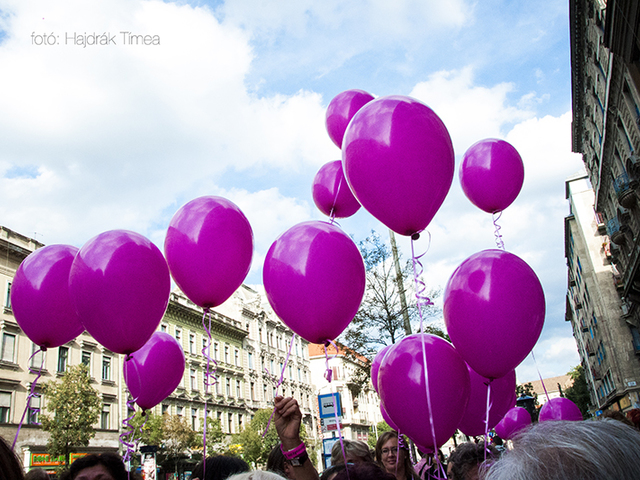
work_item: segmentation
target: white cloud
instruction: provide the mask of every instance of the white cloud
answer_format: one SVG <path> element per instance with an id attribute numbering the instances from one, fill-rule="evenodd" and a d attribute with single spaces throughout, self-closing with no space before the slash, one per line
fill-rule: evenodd
<path id="1" fill-rule="evenodd" d="M 531 354 L 528 356 L 516 370 L 518 383 L 526 383 L 530 381 L 539 380 L 541 374 L 543 379 L 567 374 L 570 368 L 579 364 L 580 361 L 575 341 L 572 336 L 555 336 L 542 340 L 534 347 L 533 356 L 535 356 L 535 362 Z"/>

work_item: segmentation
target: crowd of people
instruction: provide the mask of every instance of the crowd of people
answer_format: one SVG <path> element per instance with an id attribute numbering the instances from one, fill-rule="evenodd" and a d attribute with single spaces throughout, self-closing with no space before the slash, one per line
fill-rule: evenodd
<path id="1" fill-rule="evenodd" d="M 458 445 L 446 461 L 440 450 L 437 454 L 422 452 L 422 459 L 413 464 L 407 440 L 395 431 L 384 432 L 377 440 L 375 451 L 362 441 L 342 439 L 334 444 L 331 454 L 331 466 L 319 474 L 312 462 L 300 437 L 301 413 L 296 399 L 276 397 L 273 420 L 280 442 L 271 452 L 265 470 L 252 470 L 246 462 L 239 458 L 219 455 L 210 457 L 199 463 L 192 473 L 192 480 L 426 480 L 436 479 L 465 480 L 530 480 L 534 479 L 557 480 L 630 480 L 640 478 L 640 432 L 636 424 L 610 414 L 599 420 L 575 421 L 552 421 L 540 422 L 521 432 L 514 438 L 510 450 L 478 442 L 468 442 Z M 120 456 L 114 453 L 91 454 L 77 459 L 63 475 L 62 480 L 136 480 L 141 477 L 127 472 Z M 44 480 L 49 478 L 43 470 L 32 470 L 25 475 L 20 461 L 5 441 L 0 438 L 0 480 Z"/>

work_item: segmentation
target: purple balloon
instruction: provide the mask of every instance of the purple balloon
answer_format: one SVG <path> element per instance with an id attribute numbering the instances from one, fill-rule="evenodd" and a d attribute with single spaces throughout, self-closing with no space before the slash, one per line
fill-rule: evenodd
<path id="1" fill-rule="evenodd" d="M 248 220 L 237 206 L 225 198 L 214 196 L 203 196 L 189 202 L 178 210 L 171 220 L 164 243 L 165 253 L 172 277 L 178 286 L 192 302 L 204 308 L 211 308 L 222 304 L 239 288 L 249 272 L 253 250 L 253 233 Z"/>
<path id="2" fill-rule="evenodd" d="M 345 131 L 350 121 L 357 111 L 366 104 L 374 99 L 372 95 L 362 90 L 353 89 L 342 92 L 332 99 L 326 111 L 326 127 L 330 138 L 338 148 L 342 148 L 342 144 Z"/>
<path id="3" fill-rule="evenodd" d="M 353 319 L 363 298 L 365 285 L 365 271 L 363 259 L 355 243 L 337 226 L 324 222 L 311 221 L 301 223 L 284 232 L 271 246 L 265 259 L 263 275 L 264 286 L 268 300 L 278 317 L 294 332 L 311 343 L 322 344 L 337 337 Z"/>
<path id="4" fill-rule="evenodd" d="M 72 340 L 85 330 L 71 301 L 69 290 L 69 272 L 78 248 L 68 245 L 50 245 L 32 252 L 21 264 L 17 270 L 11 286 L 11 307 L 17 323 L 30 340 L 42 348 L 55 348 Z"/>
<path id="5" fill-rule="evenodd" d="M 80 249 L 72 264 L 69 277 L 69 288 L 74 305 L 86 330 L 103 346 L 116 353 L 129 354 L 141 348 L 153 334 L 160 322 L 168 305 L 170 290 L 170 278 L 168 266 L 161 252 L 150 240 L 134 232 L 123 230 L 113 230 L 96 235 Z"/>
<path id="6" fill-rule="evenodd" d="M 337 160 L 323 165 L 315 176 L 313 183 L 312 191 L 314 202 L 321 212 L 330 217 L 343 218 L 349 217 L 357 212 L 360 207 L 360 205 L 352 193 L 345 179 L 341 161 Z"/>
<path id="7" fill-rule="evenodd" d="M 579 407 L 572 401 L 567 398 L 562 397 L 554 398 L 549 400 L 541 407 L 539 415 L 539 422 L 546 421 L 560 420 L 573 421 L 582 421 L 583 417 Z"/>
<path id="8" fill-rule="evenodd" d="M 506 141 L 495 139 L 486 139 L 473 144 L 465 154 L 459 172 L 462 189 L 471 202 L 479 208 L 489 213 L 495 213 L 506 209 L 517 197 L 522 187 L 524 179 L 524 167 L 522 159 L 516 149 Z"/>
<path id="9" fill-rule="evenodd" d="M 371 369 L 371 380 L 374 390 L 378 393 L 378 385 L 377 387 L 379 368 L 382 363 L 384 358 L 393 344 L 384 347 L 377 353 L 372 362 Z"/>
<path id="10" fill-rule="evenodd" d="M 383 403 L 381 401 L 380 406 L 381 415 L 386 423 L 394 430 L 398 431 L 398 428 L 393 421 L 389 416 L 384 407 Z"/>
<path id="11" fill-rule="evenodd" d="M 402 96 L 387 96 L 372 101 L 363 107 L 352 119 L 345 134 L 342 151 L 345 175 L 352 191 L 362 206 L 377 219 L 398 234 L 410 236 L 423 230 L 427 227 L 442 204 L 451 186 L 454 172 L 454 152 L 450 136 L 443 122 L 429 107 L 414 99 Z"/>
<path id="12" fill-rule="evenodd" d="M 469 398 L 470 386 L 469 376 L 466 365 L 454 347 L 442 338 L 428 334 L 414 334 L 404 338 L 393 347 L 386 355 L 378 373 L 378 385 L 380 396 L 386 411 L 401 431 L 419 445 L 426 448 L 434 446 L 431 427 L 433 419 L 437 447 L 443 445 L 454 433 L 463 415 Z M 425 347 L 428 379 L 428 384 L 431 410 L 427 399 L 422 351 L 422 341 Z"/>
<path id="13" fill-rule="evenodd" d="M 133 353 L 125 359 L 123 367 L 124 378 L 129 391 L 137 404 L 144 410 L 151 409 L 172 393 L 179 384 L 183 376 L 185 365 L 185 356 L 182 348 L 174 337 L 164 332 L 155 332 L 143 347 Z"/>
<path id="14" fill-rule="evenodd" d="M 531 416 L 527 410 L 521 407 L 513 407 L 508 411 L 500 422 L 495 427 L 496 434 L 503 439 L 511 439 L 520 431 L 532 423 Z"/>
<path id="15" fill-rule="evenodd" d="M 469 436 L 485 435 L 485 427 L 487 404 L 487 395 L 489 380 L 475 372 L 471 367 L 467 366 L 470 377 L 470 397 L 464 414 L 458 426 L 459 430 Z M 490 404 L 488 431 L 495 427 L 509 409 L 515 406 L 516 400 L 515 392 L 516 388 L 516 378 L 515 369 L 503 377 L 491 381 Z"/>
<path id="16" fill-rule="evenodd" d="M 544 323 L 545 311 L 544 293 L 538 277 L 528 264 L 514 254 L 502 250 L 492 249 L 478 252 L 467 259 L 456 269 L 445 287 L 443 312 L 446 328 L 452 342 L 470 367 L 485 378 L 494 379 L 502 377 L 519 365 L 529 353 L 539 338 Z"/>

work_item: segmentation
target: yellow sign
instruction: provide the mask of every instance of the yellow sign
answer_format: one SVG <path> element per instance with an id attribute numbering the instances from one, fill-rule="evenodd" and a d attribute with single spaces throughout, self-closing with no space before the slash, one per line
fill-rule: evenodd
<path id="1" fill-rule="evenodd" d="M 31 453 L 31 466 L 36 467 L 41 467 L 58 466 L 64 464 L 64 456 L 60 456 L 56 458 L 52 458 L 49 453 Z M 88 453 L 70 453 L 70 462 L 72 463 L 78 458 L 88 455 Z"/>
<path id="2" fill-rule="evenodd" d="M 620 404 L 621 409 L 623 410 L 631 406 L 631 402 L 628 396 L 624 396 L 626 397 L 622 397 L 619 402 Z"/>

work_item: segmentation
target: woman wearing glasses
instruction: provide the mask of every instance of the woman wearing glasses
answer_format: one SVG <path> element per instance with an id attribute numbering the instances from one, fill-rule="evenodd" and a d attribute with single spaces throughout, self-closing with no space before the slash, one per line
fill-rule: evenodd
<path id="1" fill-rule="evenodd" d="M 406 440 L 395 431 L 389 431 L 383 433 L 378 439 L 376 446 L 376 461 L 385 471 L 395 476 L 397 480 L 420 480 L 412 466 Z"/>

